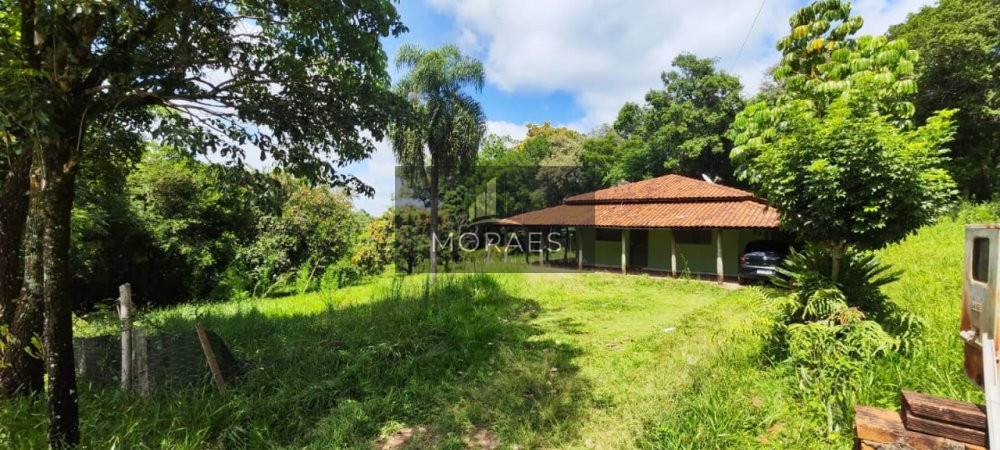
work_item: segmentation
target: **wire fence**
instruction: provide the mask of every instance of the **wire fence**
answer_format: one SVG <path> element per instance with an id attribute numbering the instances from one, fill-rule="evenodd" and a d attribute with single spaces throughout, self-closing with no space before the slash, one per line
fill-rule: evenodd
<path id="1" fill-rule="evenodd" d="M 134 358 L 141 359 L 137 363 L 150 393 L 154 393 L 186 388 L 210 386 L 213 382 L 213 375 L 197 332 L 193 330 L 179 333 L 163 332 L 148 336 L 143 333 L 138 333 L 139 338 L 133 341 Z M 74 339 L 74 351 L 78 374 L 97 386 L 122 386 L 122 338 L 116 335 Z M 244 370 L 220 336 L 206 329 L 206 335 L 222 376 L 228 382 L 237 379 Z"/>

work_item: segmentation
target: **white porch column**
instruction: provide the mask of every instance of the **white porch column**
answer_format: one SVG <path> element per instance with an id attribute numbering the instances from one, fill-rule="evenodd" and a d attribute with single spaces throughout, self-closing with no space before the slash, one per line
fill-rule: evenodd
<path id="1" fill-rule="evenodd" d="M 569 228 L 564 226 L 563 230 L 563 240 L 564 244 L 563 251 L 563 258 L 564 264 L 568 257 L 568 250 L 570 245 L 569 234 Z"/>
<path id="2" fill-rule="evenodd" d="M 524 240 L 522 243 L 522 249 L 524 254 L 525 260 L 525 265 L 530 265 L 530 255 L 531 251 L 529 237 L 529 233 L 526 228 L 525 231 L 522 236 L 523 236 Z"/>
<path id="3" fill-rule="evenodd" d="M 542 233 L 542 236 L 539 251 L 539 266 L 542 267 L 547 263 L 548 250 L 547 241 L 550 229 L 546 228 Z"/>
<path id="4" fill-rule="evenodd" d="M 670 231 L 671 241 L 670 239 L 671 262 L 671 273 L 673 277 L 677 277 L 677 263 L 676 244 L 676 240 L 673 228 Z"/>
<path id="5" fill-rule="evenodd" d="M 716 239 L 717 259 L 716 263 L 717 267 L 717 280 L 719 284 L 723 284 L 724 274 L 723 254 L 722 245 L 722 230 L 720 229 L 715 230 Z"/>
<path id="6" fill-rule="evenodd" d="M 627 274 L 627 240 L 629 232 L 629 229 L 623 229 L 621 235 L 621 270 L 623 274 Z"/>
<path id="7" fill-rule="evenodd" d="M 578 226 L 575 232 L 576 234 L 577 246 L 576 250 L 577 252 L 577 256 L 578 270 L 583 270 L 583 240 L 582 231 Z"/>

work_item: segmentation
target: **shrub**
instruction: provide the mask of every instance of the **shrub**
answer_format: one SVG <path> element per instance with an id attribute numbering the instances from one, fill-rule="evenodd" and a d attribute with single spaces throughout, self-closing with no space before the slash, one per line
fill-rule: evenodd
<path id="1" fill-rule="evenodd" d="M 315 274 L 318 269 L 319 265 L 312 256 L 300 265 L 296 272 L 294 287 L 297 294 L 304 294 L 312 290 L 316 285 Z"/>
<path id="2" fill-rule="evenodd" d="M 361 268 L 353 264 L 350 260 L 342 259 L 335 264 L 328 266 L 323 275 L 321 282 L 321 288 L 324 290 L 333 290 L 357 284 L 365 275 Z"/>
<path id="3" fill-rule="evenodd" d="M 899 279 L 900 273 L 881 263 L 871 253 L 850 249 L 843 256 L 840 279 L 835 283 L 830 276 L 831 260 L 825 251 L 812 247 L 800 252 L 792 252 L 778 272 L 777 284 L 792 290 L 789 294 L 770 300 L 770 310 L 775 318 L 772 333 L 772 353 L 797 375 L 799 389 L 797 393 L 805 404 L 827 418 L 828 432 L 836 432 L 848 419 L 850 410 L 857 396 L 857 386 L 860 378 L 876 359 L 894 352 L 905 352 L 912 348 L 923 326 L 922 320 L 900 308 L 881 292 L 881 287 Z"/>
<path id="4" fill-rule="evenodd" d="M 775 279 L 776 284 L 794 291 L 784 307 L 783 315 L 777 318 L 785 324 L 809 322 L 829 319 L 832 314 L 838 314 L 848 308 L 854 308 L 867 319 L 874 320 L 899 340 L 898 350 L 907 351 L 914 345 L 924 325 L 920 318 L 902 309 L 881 291 L 882 287 L 900 279 L 901 272 L 881 263 L 871 252 L 850 249 L 844 254 L 839 281 L 835 282 L 830 279 L 831 261 L 827 253 L 816 247 L 807 247 L 803 252 L 793 251 L 778 270 L 780 276 Z"/>
<path id="5" fill-rule="evenodd" d="M 386 265 L 392 263 L 394 235 L 392 212 L 388 211 L 380 218 L 372 221 L 358 237 L 353 256 L 351 258 L 352 263 L 360 268 L 365 275 L 375 275 L 382 272 Z"/>

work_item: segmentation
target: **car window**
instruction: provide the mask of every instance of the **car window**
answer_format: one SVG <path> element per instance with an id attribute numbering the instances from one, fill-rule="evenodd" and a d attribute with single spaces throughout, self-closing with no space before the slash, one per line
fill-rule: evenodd
<path id="1" fill-rule="evenodd" d="M 782 254 L 787 254 L 789 247 L 787 243 L 775 241 L 754 241 L 746 245 L 744 253 L 757 252 L 772 252 Z"/>

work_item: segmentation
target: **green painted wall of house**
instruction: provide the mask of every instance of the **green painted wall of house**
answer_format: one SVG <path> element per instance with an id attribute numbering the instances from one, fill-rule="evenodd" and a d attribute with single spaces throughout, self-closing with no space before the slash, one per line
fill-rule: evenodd
<path id="1" fill-rule="evenodd" d="M 678 272 L 683 274 L 686 270 L 692 274 L 716 274 L 716 250 L 715 235 L 713 231 L 713 242 L 707 245 L 677 244 L 677 258 Z M 724 273 L 728 276 L 736 276 L 738 272 L 738 259 L 747 243 L 756 240 L 768 239 L 772 232 L 763 230 L 737 229 L 722 230 Z M 584 264 L 589 265 L 619 267 L 621 262 L 621 243 L 616 241 L 597 241 L 595 228 L 587 228 L 580 230 L 584 240 Z M 670 271 L 670 255 L 671 229 L 650 229 L 648 236 L 648 263 L 646 267 L 651 270 Z"/>
<path id="2" fill-rule="evenodd" d="M 621 261 L 621 241 L 612 241 L 596 240 L 595 245 L 597 252 L 596 260 L 595 261 L 597 266 L 607 266 L 620 267 Z"/>

